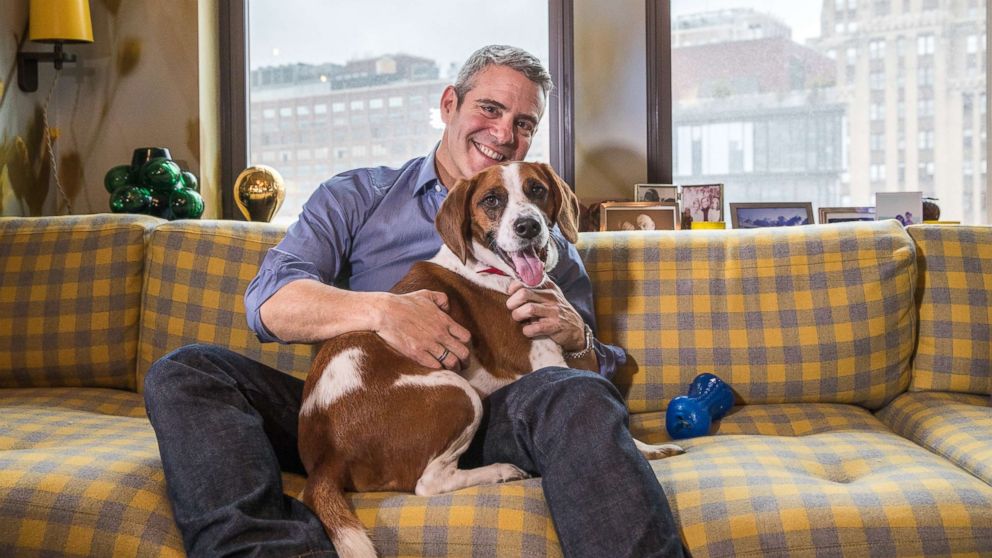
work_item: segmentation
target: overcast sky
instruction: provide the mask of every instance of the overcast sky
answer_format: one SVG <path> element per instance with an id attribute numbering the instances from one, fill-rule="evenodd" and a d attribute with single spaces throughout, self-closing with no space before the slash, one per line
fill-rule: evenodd
<path id="1" fill-rule="evenodd" d="M 488 43 L 508 43 L 525 48 L 547 62 L 547 9 L 534 9 L 547 3 L 538 0 L 250 0 L 251 68 L 299 62 L 316 64 L 326 62 L 342 63 L 353 59 L 400 52 L 427 57 L 437 61 L 443 73 L 451 63 L 460 65 L 475 48 Z M 737 7 L 751 7 L 777 16 L 793 28 L 793 39 L 800 42 L 819 34 L 821 0 L 672 0 L 672 16 Z M 377 22 L 354 25 L 356 21 Z"/>

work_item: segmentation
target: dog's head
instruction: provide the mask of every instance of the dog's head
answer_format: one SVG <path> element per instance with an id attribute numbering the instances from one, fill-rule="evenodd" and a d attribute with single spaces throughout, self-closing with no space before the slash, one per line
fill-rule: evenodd
<path id="1" fill-rule="evenodd" d="M 578 200 L 571 190 L 549 165 L 542 163 L 511 162 L 486 168 L 468 180 L 459 181 L 450 191 L 439 211 L 435 223 L 442 239 L 451 251 L 465 264 L 470 258 L 501 270 L 530 286 L 537 286 L 543 282 L 546 270 L 557 264 L 557 250 L 550 236 L 550 228 L 557 224 L 564 237 L 573 243 L 577 240 Z"/>

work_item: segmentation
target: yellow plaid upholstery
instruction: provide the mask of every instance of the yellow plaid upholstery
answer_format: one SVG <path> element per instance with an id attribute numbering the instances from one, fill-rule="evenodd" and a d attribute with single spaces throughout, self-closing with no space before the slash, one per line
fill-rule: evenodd
<path id="1" fill-rule="evenodd" d="M 93 215 L 28 219 L 0 218 L 0 387 L 75 386 L 133 388 L 144 253 L 144 238 L 150 227 L 161 220 L 145 216 Z"/>
<path id="2" fill-rule="evenodd" d="M 988 397 L 976 395 L 944 392 L 910 392 L 900 396 L 878 413 L 879 418 L 900 435 L 944 457 L 992 485 L 992 409 L 989 405 Z"/>
<path id="3" fill-rule="evenodd" d="M 426 497 L 397 493 L 368 493 L 347 495 L 361 522 L 366 525 L 381 556 L 562 556 L 544 498 L 539 479 L 529 479 L 524 481 L 475 487 L 439 496 Z"/>
<path id="4" fill-rule="evenodd" d="M 992 391 L 992 227 L 948 225 L 922 225 L 908 227 L 907 231 L 917 243 L 920 273 L 919 312 L 919 341 L 913 364 L 912 389 L 988 394 Z"/>
<path id="5" fill-rule="evenodd" d="M 909 556 L 992 555 L 992 488 L 946 461 L 891 433 L 844 429 L 797 437 L 732 435 L 695 438 L 684 443 L 688 453 L 652 463 L 680 525 L 685 542 L 695 558 L 761 556 Z"/>
<path id="6" fill-rule="evenodd" d="M 914 341 L 915 250 L 910 238 L 897 223 L 887 221 L 818 227 L 723 231 L 605 233 L 583 234 L 578 247 L 593 282 L 600 338 L 624 346 L 631 357 L 615 378 L 633 412 L 662 410 L 672 397 L 685 393 L 689 382 L 700 372 L 713 372 L 729 382 L 744 403 L 813 402 L 855 403 L 877 409 L 906 388 Z"/>
<path id="7" fill-rule="evenodd" d="M 256 273 L 266 251 L 284 236 L 284 227 L 231 221 L 176 221 L 157 226 L 148 245 L 147 283 L 142 307 L 141 330 L 138 354 L 138 386 L 142 385 L 144 375 L 154 361 L 171 351 L 194 342 L 220 345 L 302 378 L 309 370 L 312 349 L 306 345 L 261 344 L 247 326 L 243 298 L 245 289 Z"/>
<path id="8" fill-rule="evenodd" d="M 0 556 L 183 556 L 182 545 L 171 514 L 154 433 L 140 411 L 143 407 L 140 394 L 87 388 L 65 389 L 0 389 Z"/>
<path id="9" fill-rule="evenodd" d="M 771 404 L 736 406 L 721 420 L 716 423 L 712 433 L 719 435 L 804 436 L 840 430 L 873 431 L 887 432 L 888 428 L 865 409 L 851 405 L 804 403 L 800 404 Z M 672 442 L 665 429 L 665 412 L 648 412 L 631 415 L 630 420 L 630 430 L 636 438 L 649 443 L 664 443 Z"/>

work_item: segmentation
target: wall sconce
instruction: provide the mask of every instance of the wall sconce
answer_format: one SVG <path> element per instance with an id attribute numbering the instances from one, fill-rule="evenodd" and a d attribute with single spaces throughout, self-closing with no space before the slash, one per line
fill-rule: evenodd
<path id="1" fill-rule="evenodd" d="M 76 55 L 63 52 L 63 43 L 93 43 L 93 36 L 89 5 L 89 0 L 30 0 L 28 39 L 35 42 L 54 44 L 54 52 L 18 52 L 17 57 L 18 83 L 21 90 L 27 92 L 38 91 L 38 61 L 53 62 L 56 70 L 61 70 L 63 63 L 76 61 Z"/>

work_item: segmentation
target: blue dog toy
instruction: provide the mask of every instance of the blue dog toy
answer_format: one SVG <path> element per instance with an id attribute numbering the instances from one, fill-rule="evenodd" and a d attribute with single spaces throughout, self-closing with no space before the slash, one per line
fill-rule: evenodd
<path id="1" fill-rule="evenodd" d="M 700 436 L 708 434 L 713 421 L 721 419 L 733 405 L 734 395 L 729 386 L 714 374 L 705 373 L 697 376 L 690 385 L 688 395 L 675 397 L 668 406 L 666 417 L 666 428 L 671 438 L 682 439 Z"/>

